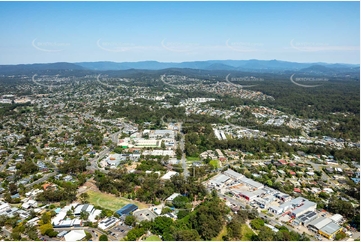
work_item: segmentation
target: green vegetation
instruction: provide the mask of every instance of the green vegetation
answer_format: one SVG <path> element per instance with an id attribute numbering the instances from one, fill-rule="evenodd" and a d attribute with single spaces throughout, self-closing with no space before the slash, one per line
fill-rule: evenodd
<path id="1" fill-rule="evenodd" d="M 147 236 L 146 241 L 161 241 L 161 240 L 158 236 L 154 235 L 152 235 L 148 237 Z"/>

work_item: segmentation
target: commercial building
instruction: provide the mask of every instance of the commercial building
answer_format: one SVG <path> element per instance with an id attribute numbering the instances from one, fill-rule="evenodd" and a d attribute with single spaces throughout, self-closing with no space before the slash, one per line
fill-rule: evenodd
<path id="1" fill-rule="evenodd" d="M 229 169 L 225 171 L 222 173 L 230 178 L 237 180 L 242 178 L 245 177 L 241 174 L 232 170 L 233 169 Z"/>
<path id="2" fill-rule="evenodd" d="M 329 239 L 332 239 L 338 232 L 342 230 L 342 227 L 339 225 L 333 222 L 331 222 L 326 225 L 327 226 L 322 227 L 319 231 L 319 235 L 320 234 L 325 237 Z"/>

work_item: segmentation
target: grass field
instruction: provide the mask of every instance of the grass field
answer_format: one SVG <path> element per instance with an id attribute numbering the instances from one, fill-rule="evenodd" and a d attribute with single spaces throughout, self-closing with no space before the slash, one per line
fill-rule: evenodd
<path id="1" fill-rule="evenodd" d="M 131 203 L 133 203 L 138 206 L 139 209 L 147 208 L 148 206 L 145 204 L 137 202 L 127 199 L 121 197 L 117 197 L 111 194 L 108 194 L 100 192 L 92 191 L 91 190 L 87 192 L 89 196 L 89 203 L 93 205 L 103 207 L 103 208 L 108 209 L 115 212 L 125 205 Z"/>
<path id="2" fill-rule="evenodd" d="M 188 162 L 200 161 L 200 158 L 198 157 L 188 157 L 186 158 L 187 162 L 190 161 Z"/>
<path id="3" fill-rule="evenodd" d="M 150 237 L 146 238 L 146 241 L 161 241 L 161 240 L 158 236 L 154 235 L 151 235 L 153 236 L 148 236 Z"/>
<path id="4" fill-rule="evenodd" d="M 252 228 L 249 228 L 247 224 L 243 224 L 242 227 L 242 239 L 240 240 L 245 241 L 251 241 L 251 238 L 253 234 L 254 236 L 254 232 L 250 229 Z"/>
<path id="5" fill-rule="evenodd" d="M 226 226 L 223 226 L 222 230 L 220 232 L 217 237 L 213 238 L 212 241 L 223 241 L 222 237 L 227 234 L 227 230 Z"/>

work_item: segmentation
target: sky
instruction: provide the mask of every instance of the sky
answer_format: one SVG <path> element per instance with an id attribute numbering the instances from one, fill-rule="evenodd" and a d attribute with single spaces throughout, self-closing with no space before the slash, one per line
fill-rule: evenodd
<path id="1" fill-rule="evenodd" d="M 270 60 L 274 59 L 286 61 L 304 62 L 351 63 L 360 64 L 360 2 L 0 2 L 0 64 L 15 64 L 106 61 L 125 62 L 152 60 L 163 62 L 175 62 L 209 60 L 246 60 L 251 59 Z"/>

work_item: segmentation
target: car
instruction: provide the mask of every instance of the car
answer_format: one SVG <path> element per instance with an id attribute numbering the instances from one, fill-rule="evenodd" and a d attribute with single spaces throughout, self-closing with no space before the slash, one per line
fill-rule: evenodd
<path id="1" fill-rule="evenodd" d="M 123 233 L 124 231 L 125 230 L 121 230 L 119 231 Z"/>
<path id="2" fill-rule="evenodd" d="M 149 214 L 146 214 L 146 216 L 149 216 Z"/>

